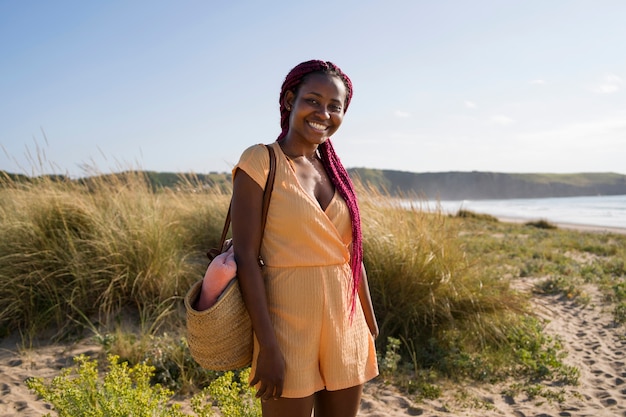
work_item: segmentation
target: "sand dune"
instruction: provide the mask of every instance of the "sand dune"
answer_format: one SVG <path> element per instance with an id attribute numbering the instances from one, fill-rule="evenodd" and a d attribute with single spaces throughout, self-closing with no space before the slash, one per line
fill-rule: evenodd
<path id="1" fill-rule="evenodd" d="M 626 416 L 626 336 L 624 328 L 616 326 L 609 311 L 602 303 L 602 297 L 592 286 L 585 290 L 591 297 L 590 307 L 580 306 L 571 301 L 561 299 L 557 296 L 538 296 L 533 299 L 538 315 L 549 321 L 545 331 L 552 336 L 560 337 L 568 354 L 565 362 L 580 369 L 579 385 L 563 387 L 544 385 L 554 390 L 564 389 L 566 401 L 559 403 L 551 403 L 542 398 L 530 399 L 526 397 L 510 398 L 500 392 L 501 387 L 492 385 L 455 387 L 470 394 L 480 401 L 490 405 L 491 409 L 463 407 L 455 397 L 456 389 L 447 390 L 441 398 L 416 405 L 390 388 L 383 389 L 375 384 L 368 387 L 359 416 L 404 416 L 408 415 L 433 417 L 456 416 L 481 417 L 502 416 L 525 417 L 581 417 L 585 416 L 604 417 Z M 533 280 L 529 279 L 518 283 L 529 290 Z"/>
<path id="2" fill-rule="evenodd" d="M 602 417 L 626 417 L 626 332 L 623 326 L 616 326 L 612 318 L 610 307 L 604 303 L 602 296 L 595 287 L 584 288 L 591 300 L 587 307 L 556 296 L 535 295 L 532 299 L 536 313 L 548 322 L 545 332 L 561 339 L 568 356 L 565 360 L 567 364 L 578 367 L 580 371 L 579 385 L 560 387 L 545 383 L 545 387 L 556 391 L 563 390 L 564 402 L 549 402 L 545 398 L 509 397 L 503 394 L 503 385 L 479 385 L 472 383 L 445 387 L 440 398 L 417 403 L 391 386 L 378 379 L 366 385 L 359 417 L 407 416 L 449 417 L 454 416 L 483 417 L 507 416 L 520 417 L 581 417 L 585 416 Z M 16 337 L 0 340 L 0 417 L 26 416 L 39 417 L 50 411 L 46 404 L 37 400 L 24 384 L 26 378 L 33 376 L 49 378 L 58 375 L 60 369 L 71 365 L 73 357 L 81 353 L 94 354 L 101 348 L 88 340 L 70 345 L 45 345 L 29 349 L 21 348 Z M 530 291 L 537 278 L 516 279 L 513 284 L 522 291 Z M 460 401 L 458 393 L 463 391 L 465 399 L 474 398 L 476 402 Z"/>

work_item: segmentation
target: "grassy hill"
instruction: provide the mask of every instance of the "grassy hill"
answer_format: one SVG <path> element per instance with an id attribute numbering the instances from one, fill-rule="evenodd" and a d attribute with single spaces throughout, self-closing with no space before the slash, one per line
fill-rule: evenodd
<path id="1" fill-rule="evenodd" d="M 4 183 L 33 183 L 50 180 L 54 182 L 61 182 L 65 181 L 83 184 L 89 188 L 96 184 L 103 182 L 126 182 L 139 176 L 143 176 L 154 190 L 165 188 L 183 188 L 187 189 L 192 188 L 203 188 L 218 189 L 224 192 L 230 192 L 232 180 L 231 173 L 221 173 L 197 174 L 147 171 L 129 171 L 91 176 L 73 180 L 66 176 L 62 175 L 44 175 L 36 177 L 32 177 L 21 174 L 16 174 L 0 171 L 0 187 Z"/>
<path id="2" fill-rule="evenodd" d="M 626 195 L 626 175 L 611 173 L 585 173 L 563 174 L 533 173 L 526 174 L 483 172 L 452 172 L 420 173 L 362 168 L 348 169 L 352 177 L 375 189 L 395 195 L 417 195 L 432 199 L 450 200 L 479 199 L 537 198 L 606 195 Z M 129 175 L 143 175 L 155 189 L 162 188 L 216 188 L 229 193 L 232 179 L 230 173 L 187 174 L 147 171 L 141 172 L 127 172 L 83 178 L 76 180 L 88 186 L 92 182 L 110 177 L 117 180 Z M 3 180 L 32 182 L 38 179 L 18 174 L 11 174 L 0 171 L 0 185 Z M 63 176 L 49 176 L 47 177 L 59 181 L 70 180 Z"/>

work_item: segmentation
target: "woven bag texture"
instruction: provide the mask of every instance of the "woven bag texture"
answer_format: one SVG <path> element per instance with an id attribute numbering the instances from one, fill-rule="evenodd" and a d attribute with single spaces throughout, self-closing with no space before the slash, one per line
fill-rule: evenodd
<path id="1" fill-rule="evenodd" d="M 192 356 L 197 363 L 205 369 L 221 371 L 238 369 L 250 365 L 252 357 L 253 341 L 252 327 L 250 318 L 242 298 L 237 278 L 234 278 L 229 284 L 215 304 L 207 310 L 197 311 L 193 307 L 202 288 L 202 279 L 194 284 L 184 298 L 187 320 L 187 335 L 189 348 Z"/>

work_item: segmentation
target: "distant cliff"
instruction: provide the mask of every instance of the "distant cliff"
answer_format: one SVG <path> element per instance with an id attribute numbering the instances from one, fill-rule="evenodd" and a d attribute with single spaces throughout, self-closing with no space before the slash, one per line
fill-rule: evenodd
<path id="1" fill-rule="evenodd" d="M 376 170 L 364 168 L 349 169 L 352 176 L 380 190 L 385 190 L 391 194 L 418 195 L 431 199 L 451 200 L 480 199 L 538 198 L 606 195 L 626 195 L 626 175 L 611 173 L 544 174 L 516 174 L 485 172 L 458 172 L 416 173 L 388 170 Z"/>

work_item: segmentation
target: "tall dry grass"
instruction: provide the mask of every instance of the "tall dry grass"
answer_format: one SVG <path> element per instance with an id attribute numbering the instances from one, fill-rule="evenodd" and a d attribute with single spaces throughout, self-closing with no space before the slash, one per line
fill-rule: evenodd
<path id="1" fill-rule="evenodd" d="M 521 324 L 515 317 L 524 312 L 526 300 L 509 288 L 509 281 L 496 274 L 487 274 L 484 267 L 469 256 L 458 237 L 462 230 L 458 220 L 444 214 L 436 207 L 424 207 L 418 198 L 398 200 L 369 191 L 362 194 L 365 260 L 374 304 L 383 340 L 390 336 L 404 340 L 406 349 L 423 362 L 435 353 L 432 349 L 458 349 L 477 351 L 506 344 L 510 330 Z"/>
<path id="2" fill-rule="evenodd" d="M 229 197 L 229 192 L 205 188 L 192 178 L 183 178 L 176 189 L 155 189 L 143 173 L 130 171 L 119 175 L 97 175 L 82 181 L 44 177 L 30 182 L 5 180 L 0 190 L 0 328 L 2 335 L 18 329 L 27 338 L 54 327 L 61 336 L 73 331 L 123 320 L 129 308 L 138 313 L 143 333 L 154 334 L 163 325 L 180 324 L 180 300 L 192 282 L 200 278 L 206 266 L 205 250 L 215 246 L 220 234 Z M 459 237 L 459 223 L 435 210 L 424 210 L 418 206 L 402 206 L 394 199 L 359 186 L 361 199 L 366 263 L 374 304 L 381 328 L 380 348 L 384 349 L 388 337 L 400 338 L 414 362 L 440 361 L 442 351 L 462 350 L 470 352 L 497 348 L 507 343 L 511 330 L 521 323 L 515 318 L 524 310 L 524 300 L 508 289 L 508 281 L 495 274 L 489 274 L 469 257 Z"/>
<path id="3" fill-rule="evenodd" d="M 88 321 L 92 324 L 113 317 L 126 307 L 136 308 L 147 326 L 157 326 L 177 305 L 182 293 L 194 279 L 198 279 L 206 265 L 202 252 L 210 245 L 223 217 L 228 198 L 223 194 L 195 186 L 191 178 L 186 181 L 182 190 L 154 190 L 142 173 L 128 172 L 124 174 L 94 177 L 86 183 L 56 178 L 43 177 L 31 182 L 5 180 L 0 188 L 0 309 L 0 329 L 2 333 L 18 330 L 28 337 L 54 326 L 64 335 L 78 323 Z"/>

